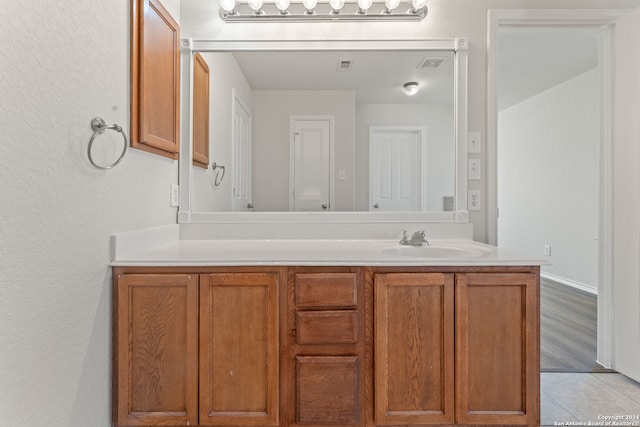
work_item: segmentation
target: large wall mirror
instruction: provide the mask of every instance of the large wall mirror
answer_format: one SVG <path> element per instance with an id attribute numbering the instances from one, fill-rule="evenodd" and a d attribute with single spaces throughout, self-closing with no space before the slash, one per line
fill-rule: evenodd
<path id="1" fill-rule="evenodd" d="M 410 215 L 433 220 L 466 222 L 467 47 L 465 38 L 444 40 L 339 41 L 182 41 L 182 141 L 180 160 L 181 200 L 179 222 L 194 222 L 255 215 L 294 219 L 301 213 L 322 213 L 326 218 L 339 217 L 338 213 L 355 213 L 360 218 Z M 192 161 L 194 139 L 196 147 L 208 144 L 208 165 Z M 195 66 L 204 61 L 208 70 L 208 88 Z M 208 89 L 208 102 L 203 102 L 203 91 Z M 200 141 L 204 134 L 209 141 Z"/>

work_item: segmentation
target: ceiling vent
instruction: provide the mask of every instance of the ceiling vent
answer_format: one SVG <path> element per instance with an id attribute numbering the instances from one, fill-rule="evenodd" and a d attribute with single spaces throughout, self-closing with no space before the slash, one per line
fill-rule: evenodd
<path id="1" fill-rule="evenodd" d="M 430 68 L 434 69 L 438 68 L 445 62 L 447 58 L 445 57 L 425 57 L 419 64 L 417 68 L 420 69 L 426 68 Z"/>
<path id="2" fill-rule="evenodd" d="M 352 68 L 353 62 L 352 60 L 348 59 L 342 59 L 344 60 L 339 60 L 337 66 L 337 71 L 342 72 L 350 72 Z"/>

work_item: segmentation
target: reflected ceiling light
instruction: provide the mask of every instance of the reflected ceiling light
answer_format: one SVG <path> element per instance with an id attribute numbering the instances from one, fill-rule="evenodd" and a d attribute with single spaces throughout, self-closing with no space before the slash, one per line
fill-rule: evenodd
<path id="1" fill-rule="evenodd" d="M 222 20 L 229 23 L 238 22 L 301 22 L 336 21 L 420 21 L 426 17 L 427 13 L 426 0 L 352 0 L 347 3 L 343 0 L 304 0 L 293 2 L 289 0 L 270 0 L 266 3 L 261 0 L 219 0 L 220 6 L 219 14 Z"/>
<path id="2" fill-rule="evenodd" d="M 418 92 L 419 88 L 419 84 L 416 82 L 408 82 L 404 84 L 403 88 L 406 95 L 411 96 L 415 95 Z"/>

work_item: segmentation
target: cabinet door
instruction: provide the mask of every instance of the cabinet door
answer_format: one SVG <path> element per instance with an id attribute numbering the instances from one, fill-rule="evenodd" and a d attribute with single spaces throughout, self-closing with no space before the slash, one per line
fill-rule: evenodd
<path id="1" fill-rule="evenodd" d="M 201 276 L 200 295 L 200 425 L 278 425 L 279 420 L 278 375 L 279 358 L 278 295 L 279 278 L 276 273 L 219 273 Z"/>
<path id="2" fill-rule="evenodd" d="M 197 276 L 181 274 L 132 274 L 117 276 L 114 303 L 115 320 L 114 329 L 114 413 L 114 419 L 117 425 L 135 426 L 146 425 L 197 425 L 197 389 L 198 385 L 197 368 L 197 296 Z"/>
<path id="3" fill-rule="evenodd" d="M 375 275 L 375 360 L 374 364 L 375 404 L 375 422 L 380 425 L 423 424 L 446 424 L 454 422 L 454 352 L 453 275 L 434 273 L 391 273 Z"/>
<path id="4" fill-rule="evenodd" d="M 522 424 L 539 425 L 539 383 L 538 276 L 534 274 L 462 274 L 456 276 L 456 349 L 457 353 L 456 378 L 456 388 L 457 392 L 456 409 L 457 422 L 463 424 Z"/>

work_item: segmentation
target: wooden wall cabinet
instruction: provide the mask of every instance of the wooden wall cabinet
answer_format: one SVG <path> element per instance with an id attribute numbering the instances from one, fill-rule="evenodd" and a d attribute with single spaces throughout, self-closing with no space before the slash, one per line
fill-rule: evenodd
<path id="1" fill-rule="evenodd" d="M 180 101 L 179 32 L 179 26 L 159 0 L 131 0 L 131 130 L 130 134 L 131 146 L 177 160 L 179 151 L 180 117 L 179 105 Z"/>
<path id="2" fill-rule="evenodd" d="M 193 165 L 207 169 L 209 166 L 209 134 L 210 78 L 210 71 L 208 65 L 200 53 L 195 53 L 194 58 L 193 85 L 193 145 L 192 149 L 193 153 Z"/>
<path id="3" fill-rule="evenodd" d="M 113 385 L 114 425 L 119 426 L 157 426 L 178 425 L 339 427 L 447 425 L 539 425 L 539 267 L 413 267 L 409 269 L 375 267 L 119 267 L 114 269 L 114 375 Z"/>

